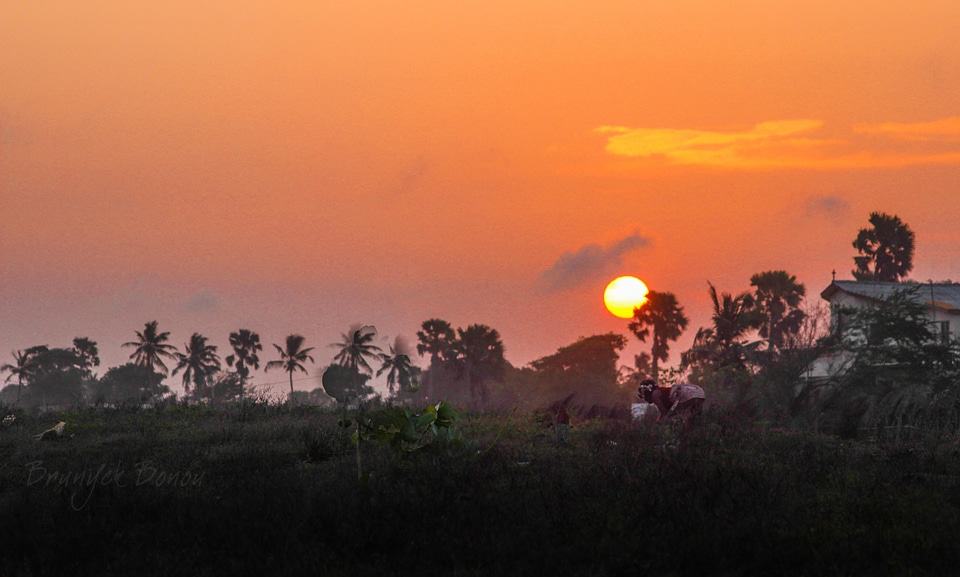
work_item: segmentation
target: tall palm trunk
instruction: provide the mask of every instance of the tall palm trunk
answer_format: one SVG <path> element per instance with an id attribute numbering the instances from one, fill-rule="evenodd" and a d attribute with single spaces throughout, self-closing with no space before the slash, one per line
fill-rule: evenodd
<path id="1" fill-rule="evenodd" d="M 652 373 L 651 378 L 659 382 L 659 366 L 658 355 L 654 354 L 651 355 L 652 359 L 651 367 L 652 369 Z M 656 333 L 654 331 L 653 339 L 656 343 Z"/>

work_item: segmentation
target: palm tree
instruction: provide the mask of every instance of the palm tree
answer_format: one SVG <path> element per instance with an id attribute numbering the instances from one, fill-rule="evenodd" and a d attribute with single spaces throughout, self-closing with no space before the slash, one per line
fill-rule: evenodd
<path id="1" fill-rule="evenodd" d="M 456 340 L 456 333 L 449 323 L 440 319 L 430 319 L 421 323 L 422 330 L 416 333 L 419 341 L 417 352 L 421 357 L 425 354 L 430 353 L 429 377 L 427 391 L 427 398 L 432 400 L 435 396 L 435 378 L 441 362 L 451 360 L 452 347 Z"/>
<path id="2" fill-rule="evenodd" d="M 762 317 L 756 307 L 753 295 L 748 292 L 742 292 L 735 296 L 729 293 L 718 293 L 715 287 L 708 282 L 709 292 L 713 306 L 713 327 L 699 329 L 691 349 L 684 356 L 684 363 L 688 364 L 699 361 L 707 362 L 717 370 L 728 367 L 739 369 L 745 368 L 748 354 L 760 343 L 748 343 L 743 340 L 748 332 L 759 327 L 762 321 Z"/>
<path id="3" fill-rule="evenodd" d="M 183 368 L 183 383 L 185 391 L 189 392 L 189 382 L 194 382 L 194 395 L 203 395 L 206 391 L 208 378 L 220 369 L 220 359 L 216 352 L 217 347 L 207 344 L 207 338 L 198 333 L 194 333 L 191 337 L 190 342 L 185 344 L 185 353 L 177 353 L 178 365 L 173 371 L 174 375 Z"/>
<path id="4" fill-rule="evenodd" d="M 361 371 L 369 375 L 373 375 L 373 370 L 367 359 L 376 360 L 381 358 L 382 350 L 379 346 L 372 344 L 377 335 L 376 329 L 371 326 L 365 326 L 358 328 L 353 328 L 347 333 L 342 333 L 340 342 L 331 344 L 330 347 L 341 349 L 334 358 L 340 365 L 351 369 L 353 375 L 358 376 Z"/>
<path id="5" fill-rule="evenodd" d="M 716 288 L 708 281 L 709 291 L 713 307 L 713 319 L 715 333 L 719 342 L 725 345 L 733 343 L 744 337 L 750 330 L 758 328 L 761 321 L 760 315 L 755 307 L 755 301 L 753 295 L 748 292 L 742 292 L 735 296 L 729 293 L 722 293 L 718 294 Z"/>
<path id="6" fill-rule="evenodd" d="M 37 355 L 47 351 L 47 347 L 43 346 L 29 348 L 23 351 L 17 351 L 11 352 L 15 360 L 14 364 L 5 364 L 0 367 L 0 372 L 10 372 L 4 382 L 7 383 L 16 376 L 18 386 L 17 395 L 17 403 L 19 406 L 24 381 L 32 379 L 36 374 L 38 367 L 36 360 Z"/>
<path id="7" fill-rule="evenodd" d="M 666 361 L 669 357 L 669 342 L 677 340 L 683 332 L 689 321 L 678 302 L 674 294 L 666 292 L 649 291 L 646 302 L 634 310 L 634 319 L 629 323 L 628 327 L 642 343 L 652 335 L 651 357 L 653 378 L 659 378 L 659 361 Z"/>
<path id="8" fill-rule="evenodd" d="M 137 365 L 163 375 L 167 374 L 168 370 L 161 357 L 177 359 L 175 346 L 165 343 L 169 338 L 169 332 L 157 333 L 157 321 L 152 321 L 145 324 L 144 332 L 135 332 L 139 340 L 131 342 L 123 343 L 121 347 L 136 347 L 135 352 L 129 356 Z"/>
<path id="9" fill-rule="evenodd" d="M 498 331 L 482 324 L 473 324 L 464 329 L 457 328 L 458 340 L 453 343 L 452 350 L 460 380 L 466 377 L 473 402 L 477 404 L 478 398 L 481 407 L 485 406 L 487 397 L 486 382 L 502 378 L 506 367 L 506 361 L 504 357 L 504 347 Z"/>
<path id="10" fill-rule="evenodd" d="M 449 357 L 451 348 L 456 339 L 456 334 L 454 330 L 448 322 L 440 319 L 430 319 L 422 323 L 422 330 L 417 332 L 417 336 L 420 342 L 417 346 L 417 352 L 421 357 L 428 352 L 431 356 L 431 365 Z"/>
<path id="11" fill-rule="evenodd" d="M 78 337 L 73 339 L 74 350 L 77 355 L 79 363 L 78 367 L 88 378 L 92 373 L 92 368 L 100 365 L 97 343 L 85 337 Z"/>
<path id="12" fill-rule="evenodd" d="M 280 368 L 289 373 L 290 385 L 290 398 L 293 399 L 293 373 L 299 370 L 307 375 L 307 371 L 303 365 L 306 361 L 314 362 L 314 360 L 309 354 L 313 347 L 302 349 L 306 337 L 295 334 L 286 336 L 285 349 L 276 344 L 273 345 L 277 350 L 280 355 L 281 359 L 268 362 L 265 366 L 265 370 L 268 371 L 274 368 Z"/>
<path id="13" fill-rule="evenodd" d="M 251 365 L 255 370 L 259 368 L 259 358 L 257 354 L 263 348 L 258 334 L 247 329 L 242 329 L 229 335 L 229 341 L 234 353 L 225 358 L 227 365 L 231 367 L 236 366 L 236 371 L 240 378 L 240 397 L 242 402 L 244 396 L 243 391 L 244 385 L 249 375 Z"/>
<path id="14" fill-rule="evenodd" d="M 869 219 L 872 228 L 861 228 L 852 246 L 862 255 L 854 257 L 856 268 L 851 272 L 857 281 L 869 280 L 897 282 L 905 278 L 913 267 L 914 246 L 915 236 L 911 229 L 897 217 L 880 212 L 872 212 Z"/>
<path id="15" fill-rule="evenodd" d="M 401 342 L 398 336 L 394 345 L 389 346 L 389 353 L 381 354 L 382 367 L 375 373 L 378 377 L 387 371 L 387 381 L 389 393 L 393 394 L 395 385 L 399 384 L 399 391 L 404 392 L 414 392 L 417 387 L 417 382 L 420 369 L 412 364 L 409 355 L 398 351 L 402 348 Z"/>
<path id="16" fill-rule="evenodd" d="M 756 287 L 754 295 L 756 308 L 762 319 L 759 331 L 759 337 L 767 339 L 768 350 L 778 350 L 782 348 L 787 337 L 796 334 L 800 329 L 806 315 L 799 307 L 805 295 L 805 288 L 802 283 L 798 283 L 796 277 L 782 270 L 754 274 L 751 278 L 751 285 Z"/>

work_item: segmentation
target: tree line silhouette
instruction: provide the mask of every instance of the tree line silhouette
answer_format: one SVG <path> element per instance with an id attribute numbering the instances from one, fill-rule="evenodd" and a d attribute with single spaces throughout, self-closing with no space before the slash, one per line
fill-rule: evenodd
<path id="1" fill-rule="evenodd" d="M 315 362 L 304 336 L 291 333 L 282 344 L 273 344 L 277 358 L 264 363 L 264 371 L 280 370 L 288 374 L 290 401 L 325 403 L 362 401 L 376 395 L 368 380 L 386 373 L 387 395 L 398 402 L 434 402 L 444 399 L 479 408 L 521 405 L 529 409 L 573 398 L 581 405 L 613 405 L 632 401 L 632 383 L 647 376 L 667 383 L 681 379 L 703 386 L 713 400 L 736 410 L 783 421 L 801 417 L 819 395 L 821 407 L 844 406 L 844 395 L 863 388 L 864 376 L 877 361 L 863 362 L 842 383 L 811 383 L 801 378 L 813 360 L 834 346 L 858 351 L 856 343 L 840 343 L 841 336 L 828 330 L 824 308 L 805 306 L 806 288 L 785 270 L 770 270 L 751 275 L 750 290 L 729 294 L 706 282 L 712 307 L 711 324 L 698 329 L 689 350 L 681 352 L 679 367 L 663 370 L 662 364 L 670 359 L 670 348 L 690 324 L 675 294 L 652 290 L 627 325 L 628 330 L 651 350 L 635 356 L 632 368 L 616 366 L 627 340 L 615 333 L 585 337 L 523 367 L 514 367 L 504 358 L 504 345 L 498 331 L 480 323 L 457 329 L 439 317 L 425 320 L 417 333 L 416 353 L 428 362 L 424 370 L 414 364 L 399 338 L 384 351 L 373 326 L 353 327 L 328 346 L 337 350 L 333 363 L 323 369 L 322 386 L 308 392 L 293 390 L 294 373 L 310 374 L 306 366 Z M 78 403 L 155 402 L 173 397 L 163 379 L 180 374 L 187 400 L 215 403 L 245 399 L 252 372 L 260 369 L 263 349 L 258 333 L 245 328 L 229 334 L 230 352 L 223 360 L 205 336 L 194 332 L 180 351 L 169 342 L 169 332 L 161 332 L 153 320 L 121 347 L 132 349 L 129 363 L 108 369 L 101 378 L 92 372 L 100 364 L 96 341 L 76 337 L 71 348 L 36 346 L 13 353 L 13 362 L 0 368 L 9 373 L 0 400 L 11 404 L 62 405 Z M 854 276 L 859 280 L 902 281 L 913 267 L 914 233 L 898 217 L 876 212 L 870 214 L 871 227 L 860 230 L 852 246 L 856 249 Z M 915 335 L 914 344 L 937 340 L 925 320 L 898 295 L 893 312 L 895 331 Z M 935 358 L 940 371 L 960 366 L 955 345 L 934 355 L 926 348 L 915 345 L 913 360 Z M 910 403 L 916 408 L 921 391 L 942 395 L 951 388 L 939 372 L 934 389 L 914 388 Z M 879 322 L 876 310 L 850 311 L 859 323 Z"/>
<path id="2" fill-rule="evenodd" d="M 232 353 L 223 360 L 205 335 L 194 332 L 181 351 L 169 342 L 171 333 L 158 330 L 158 321 L 149 321 L 136 333 L 136 340 L 123 343 L 120 347 L 133 349 L 128 363 L 108 369 L 101 378 L 92 372 L 100 363 L 97 343 L 87 338 L 75 338 L 71 348 L 51 348 L 45 345 L 13 352 L 14 362 L 3 365 L 0 369 L 9 373 L 6 380 L 8 384 L 0 393 L 0 403 L 63 406 L 82 402 L 103 403 L 131 402 L 153 403 L 172 396 L 169 387 L 163 384 L 165 377 L 180 374 L 187 400 L 216 403 L 243 399 L 252 371 L 260 369 L 260 355 L 263 349 L 259 334 L 249 329 L 241 329 L 228 335 Z M 372 389 L 364 389 L 363 384 L 373 372 L 370 362 L 378 362 L 377 376 L 386 372 L 389 393 L 415 389 L 419 370 L 391 344 L 387 353 L 372 342 L 375 331 L 360 329 L 344 333 L 342 342 L 330 344 L 340 349 L 334 359 L 347 373 L 350 386 L 358 391 L 372 393 Z M 293 375 L 299 371 L 309 375 L 305 365 L 314 361 L 302 335 L 293 334 L 286 337 L 284 345 L 274 344 L 279 359 L 266 362 L 264 371 L 279 369 L 289 374 L 290 398 L 294 398 Z M 223 361 L 233 370 L 223 370 Z"/>

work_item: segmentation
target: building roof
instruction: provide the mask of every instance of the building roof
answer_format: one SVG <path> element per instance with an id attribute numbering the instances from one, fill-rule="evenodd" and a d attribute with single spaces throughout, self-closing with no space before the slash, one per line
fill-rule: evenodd
<path id="1" fill-rule="evenodd" d="M 834 280 L 821 294 L 822 298 L 829 301 L 839 292 L 843 292 L 853 295 L 875 300 L 883 300 L 887 298 L 895 291 L 916 289 L 918 298 L 923 299 L 924 304 L 955 313 L 960 313 L 960 283 L 949 283 L 937 284 L 909 282 L 851 281 L 840 281 Z"/>

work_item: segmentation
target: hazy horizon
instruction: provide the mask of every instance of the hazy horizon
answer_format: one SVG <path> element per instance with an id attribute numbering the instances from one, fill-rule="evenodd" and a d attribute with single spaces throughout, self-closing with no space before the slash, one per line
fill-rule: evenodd
<path id="1" fill-rule="evenodd" d="M 423 320 L 440 317 L 458 328 L 479 322 L 500 331 L 510 363 L 520 367 L 584 336 L 614 331 L 630 337 L 622 365 L 646 348 L 602 305 L 602 290 L 615 275 L 636 275 L 653 290 L 673 292 L 691 320 L 687 331 L 671 348 L 670 365 L 711 320 L 707 281 L 726 293 L 747 290 L 753 273 L 784 269 L 806 285 L 808 300 L 816 300 L 832 278 L 852 278 L 854 238 L 873 210 L 898 215 L 917 235 L 912 280 L 959 279 L 960 155 L 960 4 L 898 0 L 868 7 L 834 3 L 682 0 L 662 5 L 618 0 L 544 2 L 276 3 L 246 0 L 222 6 L 173 1 L 149 6 L 106 0 L 96 2 L 8 2 L 1 8 L 0 173 L 0 357 L 36 344 L 65 347 L 80 335 L 99 342 L 103 371 L 128 359 L 120 345 L 154 319 L 178 348 L 198 331 L 227 355 L 229 333 L 244 327 L 261 333 L 264 363 L 288 334 L 301 333 L 316 350 L 316 369 L 329 363 L 340 335 L 355 323 L 374 324 L 382 336 L 413 339 Z M 257 382 L 284 382 L 285 373 L 260 373 Z"/>

